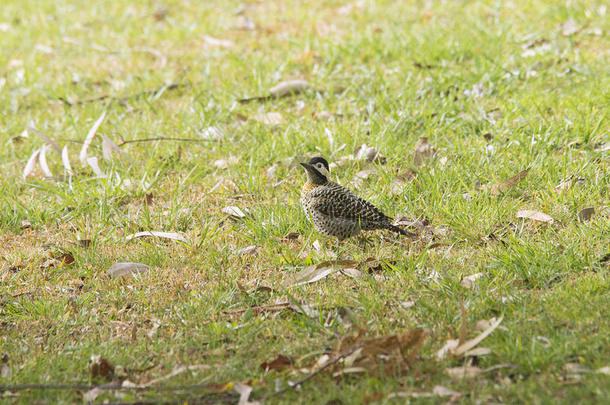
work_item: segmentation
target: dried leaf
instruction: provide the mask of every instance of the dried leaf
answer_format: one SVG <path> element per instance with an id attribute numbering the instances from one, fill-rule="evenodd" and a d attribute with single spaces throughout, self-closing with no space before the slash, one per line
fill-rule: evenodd
<path id="1" fill-rule="evenodd" d="M 293 287 L 301 285 L 313 283 L 322 279 L 333 273 L 350 268 L 355 269 L 357 265 L 357 262 L 352 260 L 340 260 L 336 261 L 327 261 L 307 267 L 291 277 L 282 282 L 282 287 Z"/>
<path id="2" fill-rule="evenodd" d="M 456 349 L 459 345 L 459 339 L 449 339 L 445 344 L 437 353 L 437 359 L 439 360 L 443 359 L 446 355 L 446 354 L 451 352 Z"/>
<path id="3" fill-rule="evenodd" d="M 68 175 L 72 175 L 73 173 L 69 159 L 67 145 L 65 145 L 61 152 L 62 160 L 63 165 Z"/>
<path id="4" fill-rule="evenodd" d="M 237 255 L 242 256 L 254 255 L 261 247 L 262 246 L 252 245 L 238 250 L 236 251 Z"/>
<path id="5" fill-rule="evenodd" d="M 22 220 L 21 223 L 21 229 L 27 229 L 31 228 L 31 224 L 30 221 L 26 220 Z"/>
<path id="6" fill-rule="evenodd" d="M 448 368 L 444 371 L 451 377 L 457 379 L 472 378 L 477 376 L 484 371 L 478 367 L 474 366 L 470 366 L 466 365 L 467 366 L 459 367 Z"/>
<path id="7" fill-rule="evenodd" d="M 282 97 L 290 95 L 295 95 L 304 91 L 309 88 L 309 83 L 304 80 L 293 80 L 282 82 L 275 86 L 270 89 L 271 96 L 276 97 Z"/>
<path id="8" fill-rule="evenodd" d="M 46 158 L 46 151 L 51 147 L 48 145 L 44 145 L 41 149 L 39 156 L 39 162 L 42 170 L 45 176 L 52 179 L 53 175 L 48 166 L 48 164 Z"/>
<path id="9" fill-rule="evenodd" d="M 98 158 L 96 157 L 91 157 L 86 159 L 88 164 L 92 169 L 98 178 L 105 178 L 106 176 L 102 171 L 99 166 L 98 163 Z"/>
<path id="10" fill-rule="evenodd" d="M 429 141 L 427 137 L 420 137 L 418 142 L 415 147 L 413 158 L 414 164 L 417 168 L 421 166 L 434 155 L 435 151 L 434 147 L 432 145 Z"/>
<path id="11" fill-rule="evenodd" d="M 244 208 L 244 210 L 236 206 L 227 206 L 222 209 L 221 212 L 226 215 L 237 218 L 244 218 L 247 216 L 248 210 Z"/>
<path id="12" fill-rule="evenodd" d="M 234 383 L 233 387 L 236 392 L 240 394 L 240 397 L 238 401 L 237 405 L 259 405 L 262 403 L 259 401 L 249 401 L 249 398 L 252 391 L 253 390 L 251 386 L 241 383 Z"/>
<path id="13" fill-rule="evenodd" d="M 36 162 L 38 161 L 38 157 L 42 149 L 38 149 L 33 152 L 33 153 L 28 160 L 24 169 L 23 173 L 23 177 L 24 179 L 28 177 L 33 171 L 35 167 Z"/>
<path id="14" fill-rule="evenodd" d="M 87 135 L 80 153 L 79 158 L 82 165 L 88 164 L 87 153 L 88 149 L 92 141 L 96 134 L 97 130 L 103 121 L 105 117 L 106 112 L 104 111 L 98 119 L 93 125 L 89 131 Z"/>
<path id="15" fill-rule="evenodd" d="M 595 211 L 593 207 L 588 207 L 583 209 L 578 212 L 578 221 L 581 222 L 585 222 L 591 219 L 595 212 Z"/>
<path id="16" fill-rule="evenodd" d="M 265 371 L 269 371 L 272 370 L 277 371 L 281 371 L 286 369 L 291 368 L 294 362 L 290 357 L 280 354 L 275 358 L 267 362 L 267 361 L 260 364 L 260 368 Z"/>
<path id="17" fill-rule="evenodd" d="M 203 40 L 205 44 L 210 46 L 226 48 L 230 48 L 235 46 L 235 44 L 233 41 L 220 39 L 212 37 L 207 35 L 203 35 Z"/>
<path id="18" fill-rule="evenodd" d="M 491 349 L 483 347 L 479 347 L 481 348 L 475 348 L 464 353 L 465 358 L 466 357 L 478 357 L 487 355 L 491 354 Z"/>
<path id="19" fill-rule="evenodd" d="M 487 273 L 480 272 L 482 273 L 476 273 L 463 278 L 461 282 L 461 285 L 466 288 L 471 288 L 475 285 L 475 281 L 479 278 L 485 275 Z"/>
<path id="20" fill-rule="evenodd" d="M 129 241 L 135 238 L 150 236 L 158 237 L 161 238 L 165 238 L 174 240 L 187 243 L 188 242 L 184 236 L 178 233 L 173 232 L 153 231 L 146 231 L 142 232 L 139 232 L 132 234 L 126 236 L 126 241 Z"/>
<path id="21" fill-rule="evenodd" d="M 528 168 L 520 172 L 514 176 L 499 183 L 495 184 L 490 187 L 490 191 L 491 195 L 496 196 L 505 193 L 514 187 L 526 177 L 530 170 L 529 166 Z"/>
<path id="22" fill-rule="evenodd" d="M 368 145 L 364 144 L 356 148 L 351 158 L 357 160 L 380 163 L 383 164 L 388 160 L 382 156 L 376 148 L 367 146 Z"/>
<path id="23" fill-rule="evenodd" d="M 144 264 L 131 262 L 121 262 L 115 263 L 106 271 L 108 275 L 113 278 L 123 277 L 148 271 L 150 267 Z"/>
<path id="24" fill-rule="evenodd" d="M 119 153 L 119 155 L 121 151 L 119 147 L 109 138 L 105 135 L 103 134 L 99 134 L 102 138 L 102 148 L 103 156 L 106 161 L 111 161 L 113 152 Z"/>
<path id="25" fill-rule="evenodd" d="M 463 395 L 459 392 L 455 391 L 443 386 L 438 385 L 433 388 L 433 393 L 438 396 L 458 396 Z"/>
<path id="26" fill-rule="evenodd" d="M 451 350 L 452 354 L 456 356 L 461 356 L 468 351 L 469 351 L 475 347 L 484 339 L 490 334 L 499 326 L 503 319 L 503 315 L 494 322 L 484 331 L 476 337 L 465 342 L 459 346 L 455 350 Z"/>
<path id="27" fill-rule="evenodd" d="M 596 373 L 608 375 L 610 376 L 610 366 L 605 366 L 600 368 L 595 371 Z"/>
<path id="28" fill-rule="evenodd" d="M 105 391 L 98 387 L 96 387 L 92 389 L 83 394 L 83 400 L 88 403 L 91 403 L 96 400 L 99 395 Z"/>
<path id="29" fill-rule="evenodd" d="M 92 378 L 102 378 L 107 380 L 111 380 L 114 375 L 114 365 L 109 361 L 105 358 L 98 355 L 92 355 L 89 362 L 90 366 L 90 372 Z"/>
<path id="30" fill-rule="evenodd" d="M 538 211 L 532 210 L 521 210 L 517 212 L 516 217 L 519 218 L 523 218 L 530 219 L 535 221 L 547 223 L 551 224 L 554 222 L 553 218 L 546 214 Z"/>
<path id="31" fill-rule="evenodd" d="M 141 386 L 144 387 L 149 387 L 155 385 L 160 382 L 174 377 L 187 371 L 209 370 L 211 366 L 205 365 L 193 365 L 189 366 L 181 365 L 177 365 L 172 372 L 166 375 L 152 380 Z"/>

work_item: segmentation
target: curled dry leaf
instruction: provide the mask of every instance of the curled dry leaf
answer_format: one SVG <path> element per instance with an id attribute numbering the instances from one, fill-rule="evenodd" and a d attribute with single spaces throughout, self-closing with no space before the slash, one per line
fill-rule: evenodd
<path id="1" fill-rule="evenodd" d="M 531 219 L 532 220 L 552 224 L 554 221 L 552 217 L 544 213 L 538 211 L 532 210 L 521 210 L 517 212 L 516 217 L 519 218 Z"/>
<path id="2" fill-rule="evenodd" d="M 87 158 L 87 163 L 92 169 L 98 178 L 105 178 L 106 176 L 100 168 L 98 164 L 98 158 L 96 157 L 89 157 L 91 158 Z"/>
<path id="3" fill-rule="evenodd" d="M 526 177 L 530 170 L 529 166 L 528 168 L 520 172 L 514 176 L 499 183 L 490 186 L 490 192 L 493 196 L 497 196 L 501 194 L 505 193 L 514 187 L 519 183 Z"/>
<path id="4" fill-rule="evenodd" d="M 302 92 L 310 87 L 309 83 L 304 80 L 293 80 L 281 82 L 277 85 L 271 88 L 270 91 L 271 96 L 276 97 L 282 97 L 290 95 L 294 95 Z"/>
<path id="5" fill-rule="evenodd" d="M 106 112 L 104 111 L 98 119 L 93 125 L 89 131 L 80 152 L 79 157 L 81 164 L 84 165 L 88 163 L 87 154 L 88 149 L 92 142 L 92 141 L 96 134 L 97 130 L 103 121 L 105 117 Z"/>
<path id="6" fill-rule="evenodd" d="M 382 156 L 376 148 L 367 146 L 368 145 L 364 144 L 355 149 L 353 155 L 353 159 L 383 164 L 388 160 Z"/>
<path id="7" fill-rule="evenodd" d="M 188 242 L 184 236 L 178 233 L 173 232 L 153 231 L 143 231 L 145 232 L 140 232 L 132 234 L 126 236 L 126 241 L 129 241 L 135 238 L 145 237 L 150 236 L 170 239 L 178 241 L 187 243 Z"/>
<path id="8" fill-rule="evenodd" d="M 240 394 L 240 397 L 237 405 L 260 405 L 260 401 L 250 401 L 249 398 L 251 393 L 253 389 L 251 386 L 241 383 L 235 383 L 233 386 L 235 391 Z"/>
<path id="9" fill-rule="evenodd" d="M 260 368 L 265 371 L 271 371 L 269 370 L 279 371 L 291 368 L 294 362 L 290 357 L 280 354 L 277 357 L 270 361 L 266 361 L 260 364 Z"/>
<path id="10" fill-rule="evenodd" d="M 102 148 L 103 156 L 106 161 L 110 161 L 112 158 L 112 154 L 115 153 L 119 153 L 119 155 L 121 151 L 119 147 L 109 138 L 105 135 L 103 134 L 99 134 L 102 138 Z"/>
<path id="11" fill-rule="evenodd" d="M 112 265 L 107 271 L 107 273 L 110 277 L 115 278 L 123 277 L 148 271 L 150 267 L 144 264 L 131 262 L 119 262 Z"/>
<path id="12" fill-rule="evenodd" d="M 301 285 L 313 283 L 322 279 L 333 273 L 347 269 L 355 269 L 358 263 L 353 260 L 339 260 L 335 261 L 327 261 L 310 266 L 302 270 L 296 274 L 282 282 L 282 287 L 293 287 Z"/>
<path id="13" fill-rule="evenodd" d="M 46 157 L 46 151 L 51 147 L 48 145 L 44 145 L 41 149 L 39 156 L 39 162 L 42 170 L 45 176 L 49 178 L 53 177 L 53 175 L 48 166 L 47 160 Z"/>
<path id="14" fill-rule="evenodd" d="M 33 153 L 28 160 L 24 169 L 23 173 L 23 177 L 24 179 L 28 177 L 33 171 L 35 167 L 36 162 L 38 161 L 38 157 L 42 149 L 38 149 L 33 152 Z"/>
<path id="15" fill-rule="evenodd" d="M 68 152 L 67 145 L 65 145 L 61 153 L 62 159 L 62 163 L 65 169 L 67 174 L 70 175 L 73 173 L 70 162 Z"/>
<path id="16" fill-rule="evenodd" d="M 585 222 L 591 219 L 595 212 L 595 209 L 592 207 L 588 207 L 583 209 L 578 212 L 578 221 L 581 222 Z"/>
<path id="17" fill-rule="evenodd" d="M 221 212 L 226 215 L 236 218 L 245 218 L 249 212 L 249 210 L 245 208 L 243 210 L 240 208 L 236 206 L 227 206 L 222 209 Z"/>
<path id="18" fill-rule="evenodd" d="M 414 153 L 413 158 L 413 162 L 416 167 L 420 167 L 421 166 L 434 155 L 435 151 L 434 147 L 432 145 L 429 141 L 427 137 L 420 137 L 417 144 L 416 144 Z"/>
<path id="19" fill-rule="evenodd" d="M 502 316 L 496 320 L 489 327 L 476 337 L 465 342 L 460 345 L 453 350 L 451 350 L 452 354 L 456 356 L 461 356 L 475 347 L 484 339 L 490 334 L 499 326 L 503 319 L 503 316 Z"/>

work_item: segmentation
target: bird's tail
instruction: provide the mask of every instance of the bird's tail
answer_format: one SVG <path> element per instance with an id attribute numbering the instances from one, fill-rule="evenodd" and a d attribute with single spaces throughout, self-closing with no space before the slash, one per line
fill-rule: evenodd
<path id="1" fill-rule="evenodd" d="M 405 229 L 400 228 L 397 226 L 389 224 L 387 227 L 387 229 L 405 236 L 413 237 L 416 236 L 415 234 L 404 230 Z"/>

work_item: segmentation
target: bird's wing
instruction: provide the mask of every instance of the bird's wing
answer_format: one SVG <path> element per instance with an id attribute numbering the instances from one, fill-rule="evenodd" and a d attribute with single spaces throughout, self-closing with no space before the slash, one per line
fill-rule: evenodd
<path id="1" fill-rule="evenodd" d="M 312 208 L 324 214 L 334 218 L 352 219 L 358 221 L 385 222 L 393 220 L 372 204 L 356 196 L 349 190 L 337 184 L 334 183 L 326 187 L 320 187 L 315 189 L 310 192 L 310 197 L 312 200 Z"/>

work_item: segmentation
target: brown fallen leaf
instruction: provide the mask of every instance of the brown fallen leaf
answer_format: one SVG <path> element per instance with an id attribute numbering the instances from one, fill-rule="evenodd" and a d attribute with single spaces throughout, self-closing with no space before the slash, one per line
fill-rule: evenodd
<path id="1" fill-rule="evenodd" d="M 115 369 L 113 364 L 105 358 L 99 355 L 92 355 L 89 363 L 90 373 L 92 378 L 101 378 L 109 381 L 113 379 Z"/>
<path id="2" fill-rule="evenodd" d="M 260 366 L 261 369 L 267 372 L 272 370 L 275 371 L 281 371 L 292 367 L 294 362 L 290 357 L 280 354 L 272 360 L 261 363 Z"/>
<path id="3" fill-rule="evenodd" d="M 493 322 L 489 327 L 476 337 L 465 342 L 461 344 L 453 350 L 450 350 L 453 355 L 459 357 L 463 355 L 475 347 L 484 339 L 490 334 L 499 326 L 503 319 L 503 315 Z"/>
<path id="4" fill-rule="evenodd" d="M 414 153 L 413 158 L 413 162 L 416 167 L 420 167 L 434 155 L 435 151 L 434 147 L 432 145 L 429 141 L 427 137 L 420 137 L 417 144 L 416 144 Z"/>
<path id="5" fill-rule="evenodd" d="M 98 118 L 89 131 L 86 137 L 80 152 L 79 157 L 81 164 L 84 165 L 88 162 L 87 155 L 87 151 L 93 140 L 96 134 L 97 130 L 103 121 L 105 117 L 106 112 L 104 111 L 99 118 Z"/>
<path id="6" fill-rule="evenodd" d="M 595 209 L 592 207 L 588 207 L 579 211 L 577 215 L 578 217 L 578 221 L 582 223 L 587 221 L 591 219 L 595 212 Z"/>
<path id="7" fill-rule="evenodd" d="M 148 271 L 150 267 L 144 264 L 131 262 L 119 262 L 113 264 L 107 271 L 107 273 L 110 277 L 115 278 L 124 277 Z"/>
<path id="8" fill-rule="evenodd" d="M 491 195 L 496 196 L 505 193 L 514 187 L 519 183 L 526 177 L 530 170 L 529 166 L 528 168 L 509 178 L 499 183 L 489 186 Z"/>
<path id="9" fill-rule="evenodd" d="M 151 236 L 161 238 L 165 238 L 174 240 L 187 243 L 188 242 L 184 236 L 178 233 L 173 232 L 153 231 L 142 231 L 144 232 L 139 232 L 132 234 L 126 236 L 126 242 L 136 238 Z"/>
<path id="10" fill-rule="evenodd" d="M 346 335 L 340 340 L 334 350 L 335 357 L 345 353 L 350 353 L 343 360 L 342 364 L 344 368 L 359 367 L 363 368 L 370 372 L 382 371 L 386 373 L 397 372 L 401 371 L 408 367 L 415 359 L 423 343 L 425 336 L 423 330 L 419 329 L 410 330 L 403 333 L 368 338 L 364 336 L 364 330 L 360 329 L 356 335 Z"/>
<path id="11" fill-rule="evenodd" d="M 519 210 L 516 214 L 516 218 L 521 218 L 530 219 L 535 221 L 547 223 L 552 224 L 554 221 L 552 217 L 544 213 L 538 211 L 532 210 Z"/>

